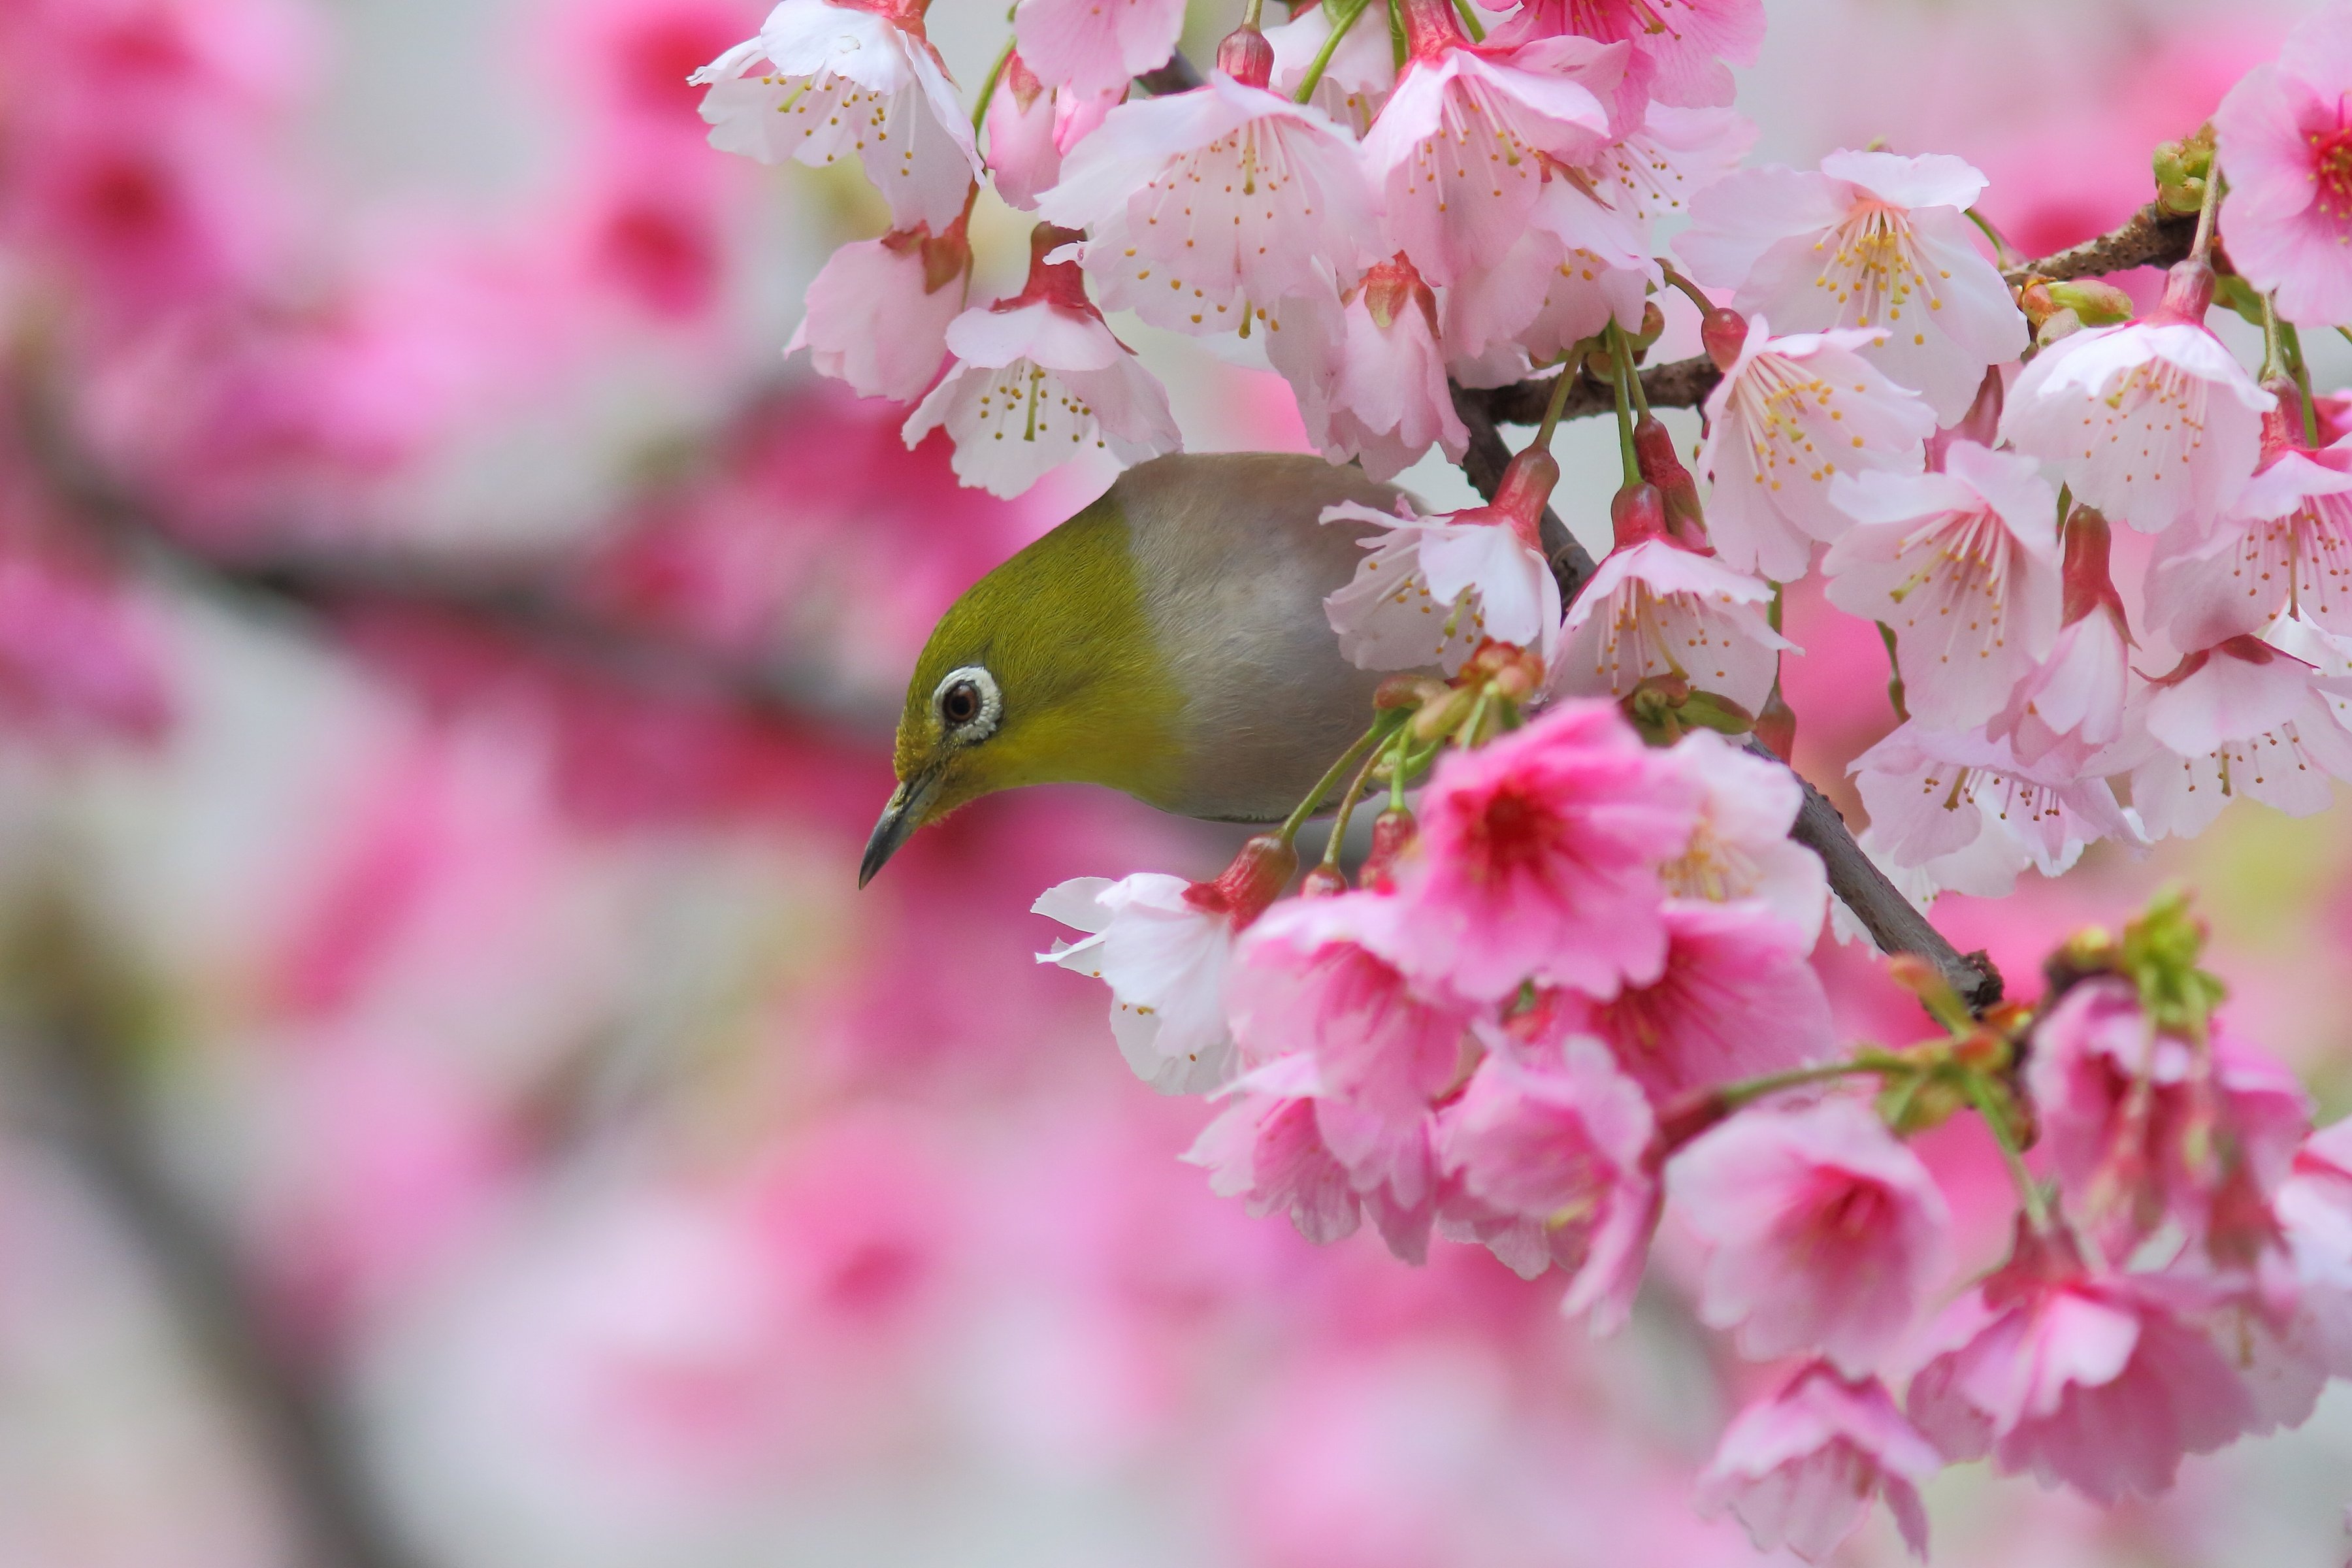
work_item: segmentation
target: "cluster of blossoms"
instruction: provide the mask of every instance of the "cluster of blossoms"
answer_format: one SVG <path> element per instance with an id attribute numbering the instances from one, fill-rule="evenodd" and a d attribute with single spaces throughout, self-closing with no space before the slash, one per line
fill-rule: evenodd
<path id="1" fill-rule="evenodd" d="M 1669 1203 L 1706 1249 L 1698 1311 L 1789 1375 L 1732 1425 L 1703 1490 L 1763 1542 L 1824 1556 L 1878 1494 L 1923 1551 L 1917 1485 L 1945 1462 L 1980 1457 L 2105 1500 L 2168 1486 L 2182 1457 L 2305 1417 L 2326 1377 L 2352 1373 L 2352 1150 L 2280 1068 L 2221 1026 L 2179 903 L 2066 948 L 2040 1002 L 1970 1010 L 1928 966 L 1897 960 L 1941 1032 L 1900 1050 L 1840 1043 L 1811 954 L 1826 920 L 1850 923 L 1816 857 L 1787 837 L 1802 805 L 1780 689 L 1781 586 L 1818 568 L 1831 604 L 1883 629 L 1898 727 L 1853 763 L 1871 852 L 1913 896 L 2007 893 L 2026 867 L 2056 876 L 2094 843 L 2197 834 L 2237 795 L 2308 814 L 2352 771 L 2351 451 L 2308 384 L 2296 330 L 2352 325 L 2352 168 L 2336 104 L 2352 87 L 2352 6 L 2326 12 L 2232 91 L 2210 129 L 2158 155 L 2159 205 L 2196 231 L 2147 315 L 2118 289 L 2020 264 L 1973 209 L 1987 182 L 1956 157 L 1839 151 L 1812 170 L 1748 169 L 1724 61 L 1749 58 L 1762 26 L 1756 0 L 1582 5 L 1531 0 L 1481 39 L 1445 0 L 1393 0 L 1394 51 L 1367 4 L 1326 0 L 1263 32 L 1255 4 L 1203 85 L 1128 100 L 1172 54 L 1181 5 L 1029 0 L 971 120 L 924 36 L 920 5 L 784 0 L 760 34 L 701 72 L 715 142 L 767 159 L 858 156 L 891 206 L 892 232 L 844 250 L 817 279 L 796 344 L 861 393 L 914 402 L 908 439 L 944 427 L 964 480 L 1008 494 L 1089 449 L 1130 461 L 1177 447 L 1167 399 L 1102 314 L 1259 343 L 1327 456 L 1381 477 L 1469 441 L 1454 398 L 1559 365 L 1543 428 L 1479 508 L 1433 517 L 1334 507 L 1325 520 L 1375 523 L 1358 577 L 1325 605 L 1344 656 L 1391 677 L 1370 730 L 1293 817 L 1207 882 L 1154 874 L 1062 883 L 1035 907 L 1084 935 L 1042 957 L 1108 984 L 1118 1047 L 1141 1079 L 1224 1105 L 1192 1153 L 1217 1187 L 1328 1241 L 1370 1221 L 1399 1258 L 1421 1260 L 1433 1235 L 1485 1246 L 1521 1274 L 1566 1273 L 1565 1307 L 1605 1331 L 1625 1318 Z M 1612 389 L 1625 464 L 1607 558 L 1566 596 L 1540 543 L 1554 426 L 1577 384 Z M 1947 1305 L 1948 1205 L 1906 1139 L 1968 1110 L 2010 1154 L 2021 1199 L 2013 1256 Z M 1696 309 L 1714 386 L 1691 467 L 1648 408 L 1637 362 L 1678 296 Z M 982 181 L 1040 218 L 1022 291 L 968 309 L 969 220 Z M 1331 852 L 1289 899 L 1299 824 L 1338 798 Z M 2151 538 L 2135 616 L 2111 574 L 2112 524 Z M 2250 372 L 2209 326 L 2217 300 L 2263 329 L 2264 363 Z M 1352 882 L 1339 859 L 1346 823 L 1369 791 L 1388 795 Z"/>

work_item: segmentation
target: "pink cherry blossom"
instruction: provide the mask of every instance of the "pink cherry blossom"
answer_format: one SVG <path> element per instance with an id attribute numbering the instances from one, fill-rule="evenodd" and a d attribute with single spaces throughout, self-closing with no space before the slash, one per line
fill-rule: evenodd
<path id="1" fill-rule="evenodd" d="M 1663 105 L 1706 107 L 1730 103 L 1735 85 L 1727 66 L 1754 64 L 1766 30 L 1763 0 L 1526 0 L 1492 36 L 1497 45 L 1562 34 L 1576 34 L 1602 40 L 1630 42 L 1637 63 L 1633 68 L 1648 93 Z"/>
<path id="2" fill-rule="evenodd" d="M 948 326 L 945 341 L 956 362 L 908 419 L 904 434 L 910 448 L 932 429 L 944 426 L 955 444 L 954 469 L 960 479 L 1001 496 L 1018 495 L 1055 466 L 1104 450 L 1124 464 L 1181 448 L 1181 440 L 1161 387 L 1110 331 L 1087 296 L 1076 264 L 1046 261 L 1049 251 L 1070 236 L 1042 225 L 1034 239 L 1030 280 L 1019 295 L 965 311 Z"/>
<path id="3" fill-rule="evenodd" d="M 1009 57 L 985 117 L 987 165 L 997 194 L 1017 210 L 1034 211 L 1039 195 L 1058 182 L 1063 159 L 1078 142 L 1097 128 L 1121 98 L 1118 91 L 1086 95 L 1042 83 L 1016 51 Z"/>
<path id="4" fill-rule="evenodd" d="M 1334 47 L 1309 102 L 1360 136 L 1368 130 L 1396 83 L 1397 68 L 1384 16 L 1368 9 Z M 1265 28 L 1264 35 L 1274 52 L 1272 88 L 1292 99 L 1328 38 L 1333 20 L 1333 5 L 1311 0 L 1295 11 L 1287 23 Z M 1342 0 L 1342 10 L 1353 0 Z"/>
<path id="5" fill-rule="evenodd" d="M 2312 1133 L 2296 1154 L 2289 1174 L 2275 1192 L 2272 1203 L 2295 1269 L 2295 1320 L 2287 1335 L 2306 1363 L 2324 1376 L 2352 1377 L 2352 1120 L 2344 1120 Z"/>
<path id="6" fill-rule="evenodd" d="M 1268 331 L 1286 320 L 1286 300 L 1328 302 L 1382 253 L 1374 210 L 1350 135 L 1315 109 L 1297 105 L 1258 85 L 1244 85 L 1219 69 L 1201 89 L 1122 104 L 1070 153 L 1057 185 L 1039 197 L 1038 211 L 1046 220 L 1089 231 L 1081 258 L 1107 308 L 1133 309 L 1148 322 L 1187 332 Z"/>
<path id="7" fill-rule="evenodd" d="M 1895 1349 L 1948 1264 L 1949 1212 L 1940 1191 L 1916 1155 L 1890 1133 L 1866 1101 L 1837 1095 L 1796 1110 L 1759 1108 L 1740 1112 L 1698 1138 L 1674 1159 L 1667 1172 L 1669 1195 L 1707 1250 L 1697 1310 L 1711 1326 L 1737 1330 L 1742 1352 L 1759 1360 L 1791 1353 L 1819 1353 L 1850 1376 L 1872 1373 Z"/>
<path id="8" fill-rule="evenodd" d="M 2037 1026 L 2025 1075 L 2051 1158 L 2077 1225 L 2117 1264 L 2168 1219 L 2193 1242 L 2213 1240 L 2217 1218 L 2239 1182 L 2252 1203 L 2265 1203 L 2287 1176 L 2311 1122 L 2309 1100 L 2285 1067 L 2214 1020 L 2205 1060 L 2189 1041 L 2155 1027 L 2128 982 L 2108 978 L 2076 984 Z"/>
<path id="9" fill-rule="evenodd" d="M 1377 524 L 1387 531 L 1359 540 L 1368 552 L 1348 584 L 1325 597 L 1325 610 L 1345 657 L 1362 668 L 1411 669 L 1439 664 L 1451 675 L 1489 637 L 1535 650 L 1549 663 L 1559 640 L 1561 613 L 1558 583 L 1537 542 L 1538 519 L 1558 470 L 1547 455 L 1515 458 L 1493 504 L 1425 519 L 1384 514 L 1351 502 L 1327 508 L 1321 521 Z"/>
<path id="10" fill-rule="evenodd" d="M 1453 460 L 1466 451 L 1469 437 L 1452 403 L 1433 294 L 1410 262 L 1401 256 L 1375 266 L 1346 291 L 1335 320 L 1319 311 L 1295 317 L 1282 332 L 1267 334 L 1266 353 L 1293 387 L 1308 439 L 1335 463 L 1356 459 L 1374 479 L 1389 480 L 1436 445 Z"/>
<path id="11" fill-rule="evenodd" d="M 1627 979 L 1644 981 L 1660 973 L 1667 945 L 1656 865 L 1689 843 L 1697 796 L 1678 768 L 1650 752 L 1611 703 L 1575 700 L 1555 704 L 1528 725 L 1474 752 L 1447 753 L 1423 799 L 1421 837 L 1399 879 L 1411 939 L 1399 959 L 1407 973 L 1475 999 L 1497 1001 L 1527 981 L 1608 994 Z"/>
<path id="12" fill-rule="evenodd" d="M 2230 800 L 2245 795 L 2293 816 L 2310 816 L 2332 804 L 2331 778 L 2352 778 L 2352 739 L 2333 713 L 2322 675 L 2311 664 L 2252 636 L 2238 636 L 2188 654 L 2170 673 L 2143 686 L 2126 710 L 2125 746 L 2137 746 L 2138 759 L 2130 774 L 2134 806 L 2150 835 L 2192 837 L 2211 824 Z"/>
<path id="13" fill-rule="evenodd" d="M 1830 602 L 1849 613 L 1893 628 L 1907 710 L 1924 725 L 1963 730 L 1989 720 L 2004 706 L 2014 686 L 2054 647 L 2063 605 L 2054 494 L 2032 459 L 1958 441 L 1946 449 L 1944 472 L 1905 475 L 1879 472 L 1839 476 L 1830 499 L 1857 524 L 1832 547 L 1822 563 Z"/>
<path id="14" fill-rule="evenodd" d="M 1524 1064 L 1501 1049 L 1488 1056 L 1440 1120 L 1437 1146 L 1441 1167 L 1453 1183 L 1439 1225 L 1445 1234 L 1484 1241 L 1504 1263 L 1530 1279 L 1555 1263 L 1572 1275 L 1561 1309 L 1570 1315 L 1589 1312 L 1592 1331 L 1603 1334 L 1622 1324 L 1640 1280 L 1659 1199 L 1649 1157 L 1655 1122 L 1640 1091 L 1593 1042 L 1570 1039 L 1549 1060 Z"/>
<path id="15" fill-rule="evenodd" d="M 960 219 L 943 240 L 933 240 L 926 231 L 891 233 L 877 240 L 847 243 L 837 249 L 807 288 L 805 314 L 786 347 L 787 355 L 805 347 L 817 372 L 845 382 L 862 396 L 913 401 L 929 385 L 947 353 L 946 330 L 962 310 L 971 258 Z"/>
<path id="16" fill-rule="evenodd" d="M 2076 508 L 2065 527 L 2061 629 L 2047 656 L 2017 682 L 2002 710 L 1985 726 L 1989 739 L 2007 742 L 2021 763 L 2079 773 L 2093 771 L 2091 760 L 2120 740 L 2133 674 L 2129 660 L 2132 642 L 2124 607 L 2109 574 L 2110 531 L 2103 515 L 2090 508 Z"/>
<path id="17" fill-rule="evenodd" d="M 58 561 L 45 561 L 15 541 L 0 556 L 0 713 L 24 731 L 63 741 L 108 736 L 149 740 L 160 736 L 172 721 L 174 705 L 165 639 L 139 602 L 93 573 Z"/>
<path id="18" fill-rule="evenodd" d="M 1831 483 L 1839 474 L 1880 469 L 1907 473 L 1921 469 L 1926 437 L 1936 428 L 1935 415 L 1915 395 L 1891 382 L 1859 354 L 1879 333 L 1845 330 L 1774 338 L 1766 317 L 1750 317 L 1745 340 L 1705 407 L 1709 431 L 1697 462 L 1715 483 L 1708 510 L 1709 535 L 1727 565 L 1776 581 L 1794 580 L 1809 569 L 1811 541 L 1834 541 L 1851 522 L 1830 500 Z"/>
<path id="19" fill-rule="evenodd" d="M 1675 108 L 1654 102 L 1647 107 L 1641 126 L 1626 133 L 1578 170 L 1601 201 L 1628 219 L 1646 226 L 1663 218 L 1686 215 L 1696 195 L 1738 169 L 1758 137 L 1756 123 L 1729 109 Z"/>
<path id="20" fill-rule="evenodd" d="M 1903 1415 L 1877 1378 L 1849 1382 L 1823 1362 L 1805 1365 L 1777 1392 L 1748 1406 L 1733 1420 L 1698 1485 L 1697 1506 L 1709 1516 L 1728 1511 L 1741 1521 L 1759 1552 L 1784 1547 L 1811 1563 L 1824 1563 L 1862 1521 L 1874 1492 L 1885 1499 L 1910 1551 L 1926 1559 L 1928 1526 L 1916 1489 L 1943 1468 L 1941 1455 Z"/>
<path id="21" fill-rule="evenodd" d="M 2352 131 L 2343 105 L 2352 88 L 2352 13 L 2333 5 L 2315 13 L 2287 35 L 2276 65 L 2257 65 L 2230 90 L 2212 118 L 2219 159 L 2230 184 L 2220 215 L 2221 233 L 2232 264 L 2258 290 L 2275 291 L 2281 315 L 2313 327 L 2352 321 L 2352 274 L 2343 247 L 2352 240 Z"/>
<path id="22" fill-rule="evenodd" d="M 1964 214 L 1986 187 L 1983 175 L 1958 157 L 1841 151 L 1824 159 L 1818 174 L 1775 167 L 1743 171 L 1717 182 L 1693 201 L 1694 225 L 1674 242 L 1700 283 L 1738 290 L 1733 303 L 1744 313 L 1767 315 L 1786 330 L 1863 329 L 1878 334 L 1861 353 L 1896 384 L 1917 390 L 1944 423 L 1957 422 L 1975 399 L 1987 367 L 2014 360 L 2028 345 L 2027 323 L 1997 269 L 1977 248 L 1975 232 Z"/>
<path id="23" fill-rule="evenodd" d="M 1500 257 L 1465 274 L 1447 290 L 1441 306 L 1442 335 L 1457 379 L 1466 385 L 1500 385 L 1523 378 L 1537 364 L 1552 363 L 1578 342 L 1600 333 L 1612 320 L 1631 331 L 1640 327 L 1650 287 L 1660 279 L 1659 270 L 1636 226 L 1563 178 L 1546 182 L 1524 229 Z"/>
<path id="24" fill-rule="evenodd" d="M 1570 606 L 1566 622 L 1567 644 L 1555 676 L 1558 689 L 1586 695 L 1626 695 L 1646 679 L 1668 675 L 1683 678 L 1694 689 L 1726 697 L 1752 714 L 1761 708 L 1778 677 L 1780 653 L 1795 647 L 1770 627 L 1766 610 L 1774 595 L 1769 584 L 1662 534 L 1627 538 L 1622 529 L 1618 546 L 1600 564 Z"/>
<path id="25" fill-rule="evenodd" d="M 2056 467 L 2076 499 L 2142 531 L 2159 532 L 2186 519 L 2194 523 L 2217 518 L 2235 502 L 2256 465 L 2263 414 L 2273 400 L 2203 323 L 2211 293 L 2211 271 L 2192 260 L 2174 269 L 2162 304 L 2141 321 L 2076 331 L 2038 353 L 2010 390 L 2000 426 L 2001 439 Z"/>
<path id="26" fill-rule="evenodd" d="M 1018 49 L 1040 80 L 1083 96 L 1116 91 L 1134 77 L 1166 63 L 1173 52 L 1184 22 L 1183 0 L 1020 0 L 1013 19 Z"/>
<path id="27" fill-rule="evenodd" d="M 2215 1346 L 2178 1315 L 2159 1282 L 2088 1270 L 2063 1238 L 2035 1237 L 2021 1226 L 2017 1253 L 2010 1262 L 1947 1310 L 1933 1329 L 1906 1396 L 1909 1417 L 1951 1461 L 1990 1456 L 2001 1473 L 2032 1472 L 2044 1485 L 2066 1484 L 2102 1504 L 2168 1489 L 2185 1455 L 2210 1452 L 2234 1440 L 2257 1416 L 2246 1390 Z"/>
<path id="28" fill-rule="evenodd" d="M 1596 154 L 1613 133 L 1608 107 L 1626 68 L 1629 47 L 1570 37 L 1538 39 L 1515 48 L 1472 47 L 1445 0 L 1407 0 L 1402 8 L 1410 53 L 1393 92 L 1362 142 L 1363 162 L 1399 247 L 1433 284 L 1449 284 L 1507 252 L 1528 221 L 1546 178 L 1543 157 L 1578 164 Z"/>
<path id="29" fill-rule="evenodd" d="M 888 204 L 895 227 L 945 232 L 964 206 L 966 192 L 983 173 L 968 119 L 924 30 L 919 5 L 898 0 L 862 6 L 825 0 L 782 0 L 766 19 L 758 37 L 734 47 L 695 73 L 692 80 L 709 89 L 701 105 L 713 146 L 772 163 L 790 158 L 817 167 L 855 153 Z"/>
<path id="30" fill-rule="evenodd" d="M 2334 634 L 2352 634 L 2352 453 L 2329 448 L 2315 452 L 2301 447 L 2299 412 L 2284 397 L 2264 419 L 2263 464 L 2218 523 L 2193 517 L 2166 531 L 2151 566 L 2147 596 L 2149 627 L 2182 647 L 2202 647 L 2234 635 L 2259 631 L 2283 612 L 2298 616 Z"/>
<path id="31" fill-rule="evenodd" d="M 1787 837 L 1803 804 L 1804 787 L 1785 765 L 1741 749 L 1713 731 L 1693 730 L 1666 753 L 1700 792 L 1697 819 L 1686 848 L 1660 868 L 1669 896 L 1687 902 L 1745 903 L 1775 918 L 1810 952 L 1829 904 L 1826 874 L 1818 854 Z"/>
<path id="32" fill-rule="evenodd" d="M 1596 1038 L 1609 1047 L 1622 1069 L 1659 1103 L 1685 1091 L 1821 1061 L 1834 1053 L 1830 1005 L 1819 977 L 1806 958 L 1814 932 L 1799 932 L 1759 903 L 1745 900 L 1719 903 L 1675 900 L 1664 906 L 1668 949 L 1655 979 L 1631 979 L 1612 996 L 1602 1000 L 1566 990 L 1546 998 L 1550 1032 Z"/>
<path id="33" fill-rule="evenodd" d="M 2007 745 L 1978 731 L 1958 733 L 1930 730 L 1916 722 L 1904 724 L 1860 756 L 1849 767 L 1871 819 L 1866 846 L 1892 867 L 1926 872 L 1934 887 L 1984 897 L 2007 896 L 2017 874 L 2030 865 L 2051 878 L 2071 868 L 2087 843 L 2110 836 L 2134 847 L 2145 843 L 2137 824 L 2118 804 L 2105 781 L 2048 763 L 2027 765 Z"/>

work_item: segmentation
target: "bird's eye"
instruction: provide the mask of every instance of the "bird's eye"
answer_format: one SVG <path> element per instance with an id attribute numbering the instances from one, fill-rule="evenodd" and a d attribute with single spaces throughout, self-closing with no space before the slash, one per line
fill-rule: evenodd
<path id="1" fill-rule="evenodd" d="M 969 680 L 956 682 L 950 686 L 942 696 L 940 712 L 947 724 L 952 728 L 960 728 L 979 715 L 981 708 L 981 697 L 975 685 Z"/>
<path id="2" fill-rule="evenodd" d="M 935 689 L 931 703 L 944 734 L 960 745 L 972 745 L 985 740 L 995 731 L 1003 713 L 1002 699 L 994 677 L 982 665 L 967 665 L 950 671 Z"/>

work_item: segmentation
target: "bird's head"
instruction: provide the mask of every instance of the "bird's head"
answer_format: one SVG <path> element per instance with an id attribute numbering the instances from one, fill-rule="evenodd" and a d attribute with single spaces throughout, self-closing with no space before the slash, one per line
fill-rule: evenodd
<path id="1" fill-rule="evenodd" d="M 866 847 L 859 885 L 866 883 L 918 828 L 986 794 L 1042 782 L 1086 782 L 1108 784 L 1158 803 L 1171 796 L 1181 760 L 1179 695 L 1146 616 L 1125 524 L 1113 497 L 1107 497 L 996 568 L 959 599 L 936 626 L 910 680 L 897 732 L 894 762 L 898 782 Z"/>

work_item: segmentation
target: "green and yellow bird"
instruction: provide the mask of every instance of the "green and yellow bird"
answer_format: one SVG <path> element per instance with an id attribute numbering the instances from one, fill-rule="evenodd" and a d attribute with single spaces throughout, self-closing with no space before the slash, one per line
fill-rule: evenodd
<path id="1" fill-rule="evenodd" d="M 1324 509 L 1347 500 L 1391 513 L 1399 491 L 1311 455 L 1226 454 L 1165 456 L 1126 471 L 1103 497 L 988 574 L 945 612 L 916 665 L 896 736 L 897 784 L 862 857 L 863 887 L 919 827 L 985 794 L 1045 782 L 1086 782 L 1116 787 L 1165 811 L 1207 819 L 1259 822 L 1284 818 L 1363 730 L 1381 673 L 1357 668 L 1342 658 L 1321 601 L 1353 577 L 1370 524 L 1321 523 Z"/>

